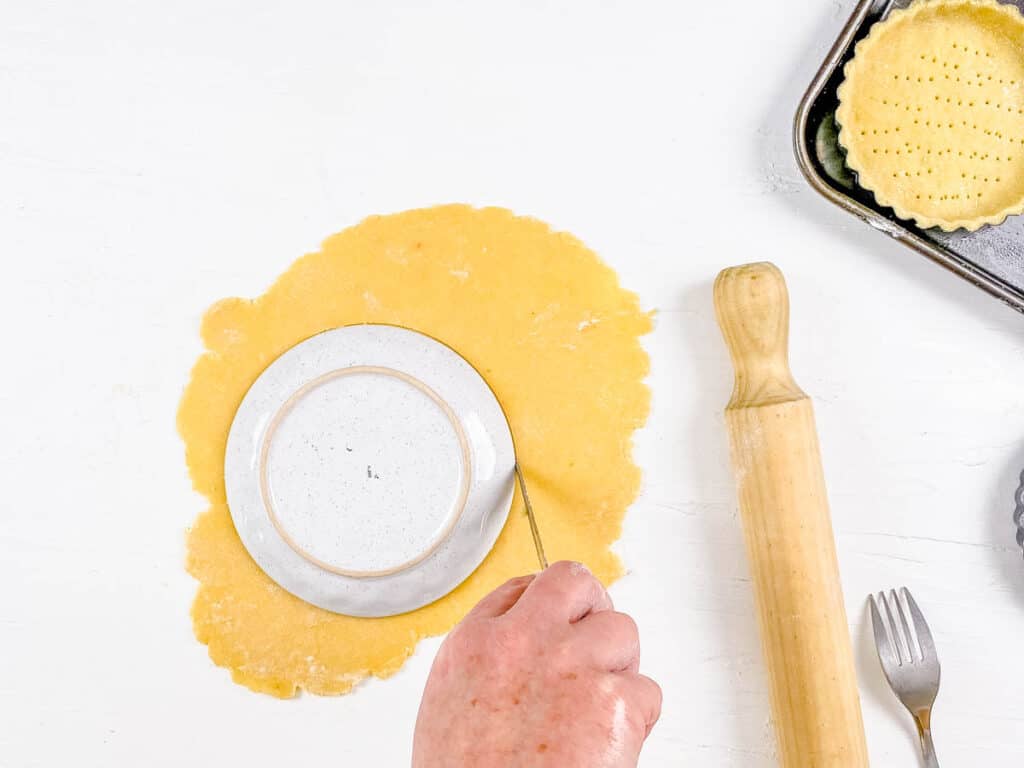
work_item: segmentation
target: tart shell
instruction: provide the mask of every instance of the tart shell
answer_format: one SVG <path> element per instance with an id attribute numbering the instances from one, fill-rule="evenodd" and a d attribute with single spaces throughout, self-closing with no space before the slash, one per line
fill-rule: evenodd
<path id="1" fill-rule="evenodd" d="M 985 225 L 1000 225 L 1008 216 L 1024 213 L 1024 19 L 1017 7 L 992 0 L 920 0 L 908 8 L 894 11 L 887 19 L 874 25 L 844 69 L 845 79 L 838 89 L 839 107 L 835 116 L 848 167 L 856 173 L 859 186 L 873 193 L 879 204 L 892 208 L 900 219 L 914 220 L 919 227 L 974 231 Z"/>

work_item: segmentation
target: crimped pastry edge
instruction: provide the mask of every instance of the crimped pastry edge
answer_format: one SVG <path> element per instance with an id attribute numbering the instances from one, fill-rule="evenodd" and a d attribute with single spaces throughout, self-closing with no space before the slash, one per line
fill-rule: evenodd
<path id="1" fill-rule="evenodd" d="M 844 66 L 844 79 L 837 91 L 839 106 L 834 117 L 839 128 L 838 140 L 846 155 L 846 164 L 855 173 L 859 186 L 872 193 L 879 205 L 891 208 L 900 219 L 913 221 L 923 229 L 937 227 L 947 232 L 963 229 L 970 232 L 976 231 L 986 225 L 999 225 L 1011 216 L 1024 214 L 1024 185 L 1022 185 L 1021 197 L 1018 203 L 984 217 L 953 219 L 935 218 L 916 213 L 887 198 L 875 188 L 859 154 L 847 143 L 848 133 L 844 116 L 848 114 L 849 102 L 843 99 L 852 77 L 857 74 L 857 63 L 863 52 L 878 44 L 880 33 L 889 25 L 897 21 L 910 19 L 932 8 L 946 6 L 965 6 L 996 9 L 1020 25 L 1024 33 L 1024 17 L 1017 6 L 993 0 L 919 0 L 905 9 L 894 10 L 887 19 L 874 23 L 868 35 L 857 43 L 853 58 Z"/>

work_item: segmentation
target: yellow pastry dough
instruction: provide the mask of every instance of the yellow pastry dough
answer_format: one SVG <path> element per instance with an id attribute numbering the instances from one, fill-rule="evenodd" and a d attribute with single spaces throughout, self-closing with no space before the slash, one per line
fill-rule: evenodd
<path id="1" fill-rule="evenodd" d="M 847 151 L 847 165 L 857 173 L 859 184 L 873 193 L 880 204 L 892 207 L 900 218 L 916 220 L 919 226 L 974 230 L 985 224 L 999 224 L 1009 215 L 1024 212 L 1024 19 L 1016 7 L 989 0 L 922 0 L 873 27 L 869 36 L 858 44 L 855 57 L 846 67 L 836 119 L 840 126 L 839 142 Z"/>
<path id="2" fill-rule="evenodd" d="M 576 238 L 502 209 L 452 205 L 371 218 L 326 240 L 320 251 L 302 257 L 263 295 L 254 300 L 226 299 L 214 305 L 203 319 L 202 336 L 208 351 L 197 361 L 180 406 L 178 422 L 194 487 L 211 503 L 189 533 L 187 568 L 200 583 L 192 611 L 195 633 L 217 664 L 229 668 L 236 681 L 254 690 L 288 698 L 300 688 L 318 694 L 341 694 L 368 675 L 384 677 L 396 672 L 421 638 L 446 632 L 487 592 L 510 577 L 537 569 L 531 536 L 518 491 L 508 522 L 489 557 L 467 581 L 439 602 L 402 616 L 370 620 L 339 616 L 302 602 L 277 586 L 252 562 L 234 530 L 225 499 L 223 465 L 226 438 L 237 407 L 251 383 L 272 360 L 297 343 L 323 330 L 359 322 L 392 323 L 424 332 L 451 345 L 486 377 L 508 415 L 549 558 L 582 560 L 607 584 L 619 576 L 622 568 L 609 546 L 619 537 L 624 512 L 637 493 L 640 475 L 631 458 L 632 434 L 648 415 L 647 357 L 638 340 L 651 328 L 650 316 L 640 310 L 637 297 L 619 286 L 616 275 Z"/>

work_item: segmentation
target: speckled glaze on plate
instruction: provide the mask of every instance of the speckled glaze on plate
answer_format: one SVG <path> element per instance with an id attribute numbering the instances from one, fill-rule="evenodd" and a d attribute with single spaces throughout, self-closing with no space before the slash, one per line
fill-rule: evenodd
<path id="1" fill-rule="evenodd" d="M 337 613 L 365 617 L 401 614 L 430 603 L 454 589 L 485 559 L 507 519 L 513 492 L 515 458 L 509 425 L 492 391 L 478 372 L 449 346 L 415 331 L 386 325 L 355 325 L 328 331 L 301 342 L 271 363 L 249 389 L 233 420 L 224 460 L 228 506 L 241 540 L 257 564 L 278 584 L 305 601 Z"/>

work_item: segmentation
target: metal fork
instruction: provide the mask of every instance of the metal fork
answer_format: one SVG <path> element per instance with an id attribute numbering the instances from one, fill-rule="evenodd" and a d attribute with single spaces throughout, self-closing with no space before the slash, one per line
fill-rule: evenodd
<path id="1" fill-rule="evenodd" d="M 875 643 L 884 673 L 893 691 L 914 718 L 921 741 L 925 768 L 939 768 L 931 735 L 931 711 L 939 689 L 941 670 L 931 632 L 917 604 L 906 587 L 900 589 L 905 601 L 905 605 L 895 590 L 890 590 L 888 596 L 883 592 L 871 596 L 870 603 Z"/>

